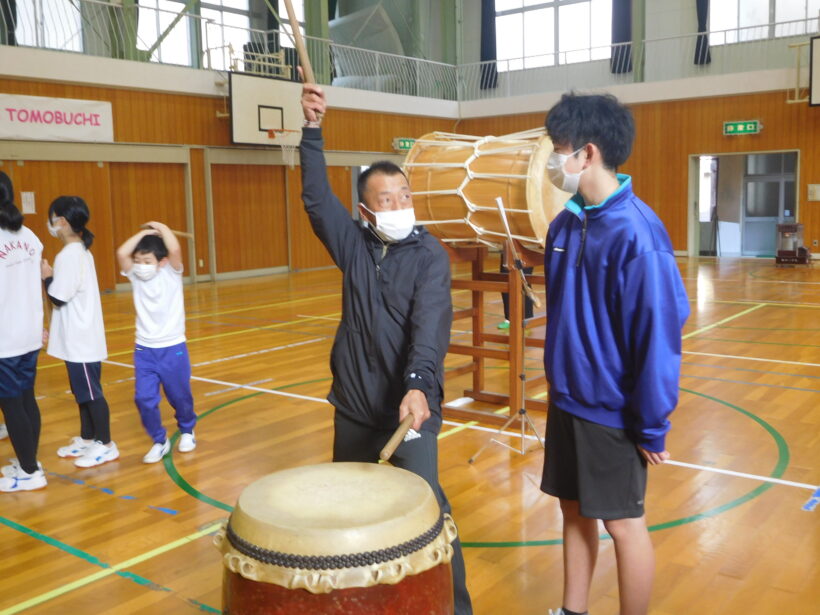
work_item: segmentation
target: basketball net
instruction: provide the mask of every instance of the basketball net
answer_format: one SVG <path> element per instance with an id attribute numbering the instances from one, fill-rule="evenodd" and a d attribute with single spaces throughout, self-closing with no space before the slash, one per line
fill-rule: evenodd
<path id="1" fill-rule="evenodd" d="M 284 139 L 278 137 L 284 137 L 286 133 L 291 131 L 283 130 L 271 129 L 267 131 L 269 139 L 273 140 L 275 145 L 279 145 L 284 163 L 291 169 L 295 168 L 297 159 L 298 145 L 289 144 L 284 142 Z"/>

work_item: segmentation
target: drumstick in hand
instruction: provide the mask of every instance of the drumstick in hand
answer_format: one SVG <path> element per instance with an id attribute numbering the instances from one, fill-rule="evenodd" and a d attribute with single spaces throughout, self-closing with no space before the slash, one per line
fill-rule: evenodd
<path id="1" fill-rule="evenodd" d="M 399 426 L 383 448 L 379 456 L 381 460 L 388 460 L 393 454 L 398 446 L 403 440 L 413 424 L 414 418 L 413 414 L 408 414 L 402 421 Z"/>

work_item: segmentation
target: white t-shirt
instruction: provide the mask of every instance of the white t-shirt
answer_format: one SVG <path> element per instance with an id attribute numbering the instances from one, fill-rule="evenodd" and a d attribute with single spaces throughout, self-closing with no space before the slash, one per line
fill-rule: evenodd
<path id="1" fill-rule="evenodd" d="M 140 280 L 134 273 L 134 267 L 127 273 L 121 271 L 132 283 L 133 297 L 137 315 L 136 322 L 136 343 L 147 347 L 160 348 L 175 345 L 185 341 L 185 318 L 183 290 L 182 270 L 176 271 L 169 263 L 159 267 L 156 275 L 149 280 Z"/>
<path id="2" fill-rule="evenodd" d="M 107 352 L 100 296 L 93 256 L 90 251 L 86 250 L 82 242 L 73 242 L 66 245 L 56 256 L 53 267 L 53 281 L 48 289 L 48 295 L 65 302 L 62 306 L 54 306 L 52 311 L 48 350 L 49 355 L 69 362 L 86 363 L 102 361 L 107 357 Z"/>
<path id="3" fill-rule="evenodd" d="M 0 358 L 17 357 L 42 347 L 43 317 L 43 300 L 41 291 L 40 268 L 43 247 L 40 241 L 32 231 L 23 225 L 18 231 L 0 229 L 0 329 Z"/>

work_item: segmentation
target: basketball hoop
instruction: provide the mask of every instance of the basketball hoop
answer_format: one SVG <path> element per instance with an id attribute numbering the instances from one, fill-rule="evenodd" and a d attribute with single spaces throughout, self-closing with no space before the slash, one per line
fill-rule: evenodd
<path id="1" fill-rule="evenodd" d="M 296 130 L 280 129 L 269 129 L 267 132 L 268 138 L 275 142 L 272 143 L 280 147 L 284 163 L 291 169 L 295 168 L 297 159 L 298 145 L 285 142 L 285 137 L 287 133 L 300 133 Z"/>

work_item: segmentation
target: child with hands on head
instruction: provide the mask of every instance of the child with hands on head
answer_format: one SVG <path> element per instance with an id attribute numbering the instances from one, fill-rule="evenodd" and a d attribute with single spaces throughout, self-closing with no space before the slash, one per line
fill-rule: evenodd
<path id="1" fill-rule="evenodd" d="M 126 240 L 116 251 L 121 273 L 131 281 L 136 312 L 136 340 L 134 356 L 135 374 L 135 400 L 144 428 L 154 443 L 143 459 L 144 463 L 158 463 L 171 449 L 161 418 L 159 407 L 161 384 L 168 401 L 175 411 L 175 417 L 181 435 L 177 449 L 181 452 L 191 452 L 197 447 L 194 432 L 196 417 L 190 383 L 191 369 L 185 334 L 185 318 L 182 275 L 183 271 L 182 251 L 177 238 L 168 226 L 160 222 L 152 221 L 145 224 L 145 228 Z"/>

